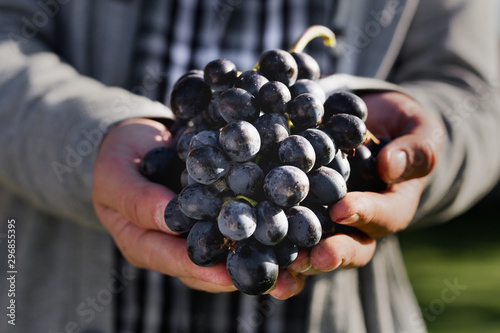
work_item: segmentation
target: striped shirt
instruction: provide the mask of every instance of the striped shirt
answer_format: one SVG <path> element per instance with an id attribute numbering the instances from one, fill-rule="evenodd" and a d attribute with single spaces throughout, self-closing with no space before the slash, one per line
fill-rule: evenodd
<path id="1" fill-rule="evenodd" d="M 266 332 L 278 333 L 329 332 L 365 332 L 368 326 L 372 332 L 385 332 L 384 327 L 398 327 L 393 316 L 402 310 L 388 308 L 391 302 L 378 304 L 380 297 L 377 293 L 386 288 L 387 281 L 373 278 L 376 268 L 369 265 L 361 270 L 350 270 L 325 274 L 319 277 L 309 277 L 304 289 L 300 294 L 282 302 L 269 296 L 249 296 L 239 292 L 212 294 L 187 288 L 177 279 L 151 271 L 132 268 L 137 276 L 126 289 L 115 298 L 115 331 L 120 333 L 235 332 L 241 333 Z M 219 58 L 227 58 L 234 62 L 240 71 L 250 70 L 255 64 L 263 51 L 277 48 L 288 49 L 309 26 L 319 24 L 329 27 L 341 36 L 342 30 L 338 13 L 343 13 L 342 6 L 349 3 L 323 0 L 255 0 L 251 1 L 235 0 L 149 0 L 143 1 L 141 26 L 136 38 L 135 79 L 131 83 L 134 87 L 147 75 L 151 75 L 161 84 L 150 89 L 143 89 L 140 93 L 152 99 L 167 103 L 172 86 L 179 77 L 190 69 L 202 69 L 209 61 Z M 335 70 L 335 55 L 324 47 L 320 39 L 315 39 L 305 50 L 319 62 L 322 74 L 331 73 Z M 117 250 L 116 265 L 118 269 L 128 264 Z M 414 304 L 414 299 L 409 299 L 402 293 L 398 298 L 401 304 Z M 407 281 L 400 281 L 396 278 L 391 283 L 405 290 Z M 396 257 L 399 252 L 388 245 L 388 252 L 394 252 Z M 388 319 L 379 313 L 381 309 L 387 311 Z M 383 288 L 375 287 L 376 283 L 383 283 Z M 360 284 L 366 289 L 362 294 Z M 383 251 L 383 246 L 376 251 Z"/>

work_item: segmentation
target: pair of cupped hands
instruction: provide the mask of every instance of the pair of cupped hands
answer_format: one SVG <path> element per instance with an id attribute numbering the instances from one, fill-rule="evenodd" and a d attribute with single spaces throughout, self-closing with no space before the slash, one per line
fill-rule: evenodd
<path id="1" fill-rule="evenodd" d="M 442 147 L 442 141 L 436 133 L 443 133 L 442 124 L 438 118 L 406 95 L 395 92 L 380 92 L 362 96 L 369 109 L 367 127 L 375 136 L 392 140 L 380 152 L 377 159 L 377 170 L 382 180 L 390 185 L 383 193 L 363 192 L 350 192 L 330 209 L 330 217 L 337 223 L 355 228 L 362 232 L 335 234 L 322 240 L 309 251 L 300 251 L 297 259 L 290 267 L 281 270 L 277 282 L 269 294 L 279 299 L 286 299 L 300 292 L 304 286 L 306 276 L 339 269 L 359 267 L 367 264 L 373 256 L 376 248 L 376 239 L 405 229 L 414 217 L 422 193 Z M 139 161 L 150 149 L 160 146 L 171 146 L 173 139 L 168 130 L 160 123 L 147 119 L 130 119 L 113 128 L 104 138 L 94 167 L 93 198 L 94 208 L 101 222 L 113 238 L 124 257 L 133 265 L 178 278 L 189 287 L 210 292 L 227 292 L 236 290 L 223 263 L 210 267 L 200 267 L 191 262 L 186 252 L 186 240 L 168 229 L 164 221 L 164 211 L 167 204 L 176 194 L 167 188 L 149 181 L 139 173 Z"/>

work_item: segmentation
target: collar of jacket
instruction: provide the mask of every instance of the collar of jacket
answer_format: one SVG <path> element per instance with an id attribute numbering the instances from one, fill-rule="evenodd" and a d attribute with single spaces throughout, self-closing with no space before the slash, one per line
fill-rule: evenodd
<path id="1" fill-rule="evenodd" d="M 366 77 L 381 79 L 387 78 L 402 46 L 419 2 L 419 0 L 352 0 L 340 2 L 335 21 L 339 23 L 345 35 L 339 38 L 337 51 L 339 56 L 337 72 Z"/>

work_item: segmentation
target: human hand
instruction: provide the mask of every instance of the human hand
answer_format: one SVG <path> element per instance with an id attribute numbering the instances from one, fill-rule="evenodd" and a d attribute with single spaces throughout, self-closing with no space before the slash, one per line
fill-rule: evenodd
<path id="1" fill-rule="evenodd" d="M 294 271 L 313 274 L 338 268 L 361 267 L 370 261 L 375 250 L 376 239 L 405 229 L 414 217 L 422 193 L 429 175 L 436 163 L 444 140 L 444 129 L 440 120 L 412 99 L 400 93 L 388 92 L 370 94 L 362 97 L 368 106 L 369 114 L 366 125 L 375 136 L 392 140 L 379 153 L 377 159 L 377 170 L 381 179 L 389 184 L 387 189 L 381 193 L 367 192 L 350 192 L 330 209 L 330 218 L 342 226 L 351 227 L 347 230 L 324 239 L 309 252 L 301 252 L 297 261 L 289 268 Z"/>
<path id="2" fill-rule="evenodd" d="M 154 270 L 167 275 L 177 277 L 188 287 L 209 292 L 224 292 L 236 290 L 231 281 L 223 263 L 210 267 L 200 267 L 191 262 L 186 252 L 186 240 L 170 230 L 164 222 L 164 210 L 169 201 L 174 197 L 175 193 L 163 186 L 150 182 L 139 173 L 139 161 L 150 149 L 160 146 L 168 146 L 172 144 L 172 136 L 163 125 L 155 121 L 143 119 L 133 119 L 121 123 L 107 134 L 102 143 L 95 166 L 92 196 L 95 210 L 102 224 L 111 235 L 123 255 L 129 262 L 137 267 Z M 281 270 L 279 279 L 271 293 L 275 297 L 283 299 L 297 293 L 303 288 L 304 280 L 302 276 L 294 276 L 285 270 Z"/>

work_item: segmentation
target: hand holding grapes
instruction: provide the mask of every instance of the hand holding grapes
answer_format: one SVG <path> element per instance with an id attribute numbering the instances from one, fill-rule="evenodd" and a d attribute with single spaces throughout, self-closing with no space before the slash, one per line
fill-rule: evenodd
<path id="1" fill-rule="evenodd" d="M 309 274 L 319 271 L 327 271 L 337 268 L 345 268 L 361 266 L 367 263 L 371 258 L 375 249 L 375 239 L 405 229 L 413 218 L 429 174 L 435 165 L 443 142 L 444 129 L 440 120 L 406 95 L 394 92 L 368 94 L 363 98 L 370 112 L 365 124 L 378 137 L 392 140 L 379 151 L 377 158 L 377 172 L 381 179 L 390 185 L 382 193 L 349 191 L 344 198 L 330 208 L 330 217 L 339 224 L 356 228 L 364 233 L 339 233 L 323 240 L 311 251 L 309 259 L 304 252 L 291 268 L 302 271 L 312 265 L 308 272 Z"/>
<path id="2" fill-rule="evenodd" d="M 125 258 L 132 264 L 138 267 L 150 269 L 172 276 L 178 277 L 183 283 L 192 288 L 212 292 L 232 291 L 236 289 L 231 282 L 223 263 L 210 267 L 201 267 L 194 264 L 188 257 L 186 250 L 186 239 L 178 237 L 178 233 L 172 232 L 165 223 L 164 216 L 165 207 L 176 194 L 164 186 L 150 181 L 139 173 L 139 162 L 147 152 L 157 147 L 168 147 L 172 140 L 171 135 L 163 125 L 155 121 L 143 119 L 134 119 L 123 122 L 108 133 L 101 146 L 94 170 L 93 200 L 96 212 L 101 222 L 111 235 Z M 300 291 L 304 280 L 300 277 L 293 277 L 288 273 L 282 273 L 272 294 L 279 298 L 286 298 Z"/>

